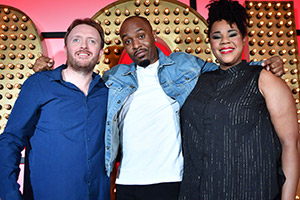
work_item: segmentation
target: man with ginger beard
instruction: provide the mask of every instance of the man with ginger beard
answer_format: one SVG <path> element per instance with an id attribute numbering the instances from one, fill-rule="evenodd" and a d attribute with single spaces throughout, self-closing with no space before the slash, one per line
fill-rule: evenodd
<path id="1" fill-rule="evenodd" d="M 107 89 L 99 75 L 93 73 L 94 67 L 103 54 L 104 38 L 103 31 L 100 25 L 90 19 L 76 19 L 68 28 L 65 38 L 65 52 L 67 56 L 67 65 L 62 65 L 54 70 L 34 74 L 25 81 L 19 96 L 14 106 L 4 132 L 0 136 L 0 199 L 5 200 L 20 199 L 67 200 L 71 199 L 78 200 L 110 200 L 110 178 L 105 174 L 104 155 L 104 136 L 107 99 Z M 16 180 L 19 174 L 20 153 L 25 146 L 28 163 L 25 167 L 29 173 L 25 178 L 24 195 L 19 192 L 19 186 Z"/>
<path id="2" fill-rule="evenodd" d="M 116 181 L 117 186 L 116 195 L 116 200 L 129 200 L 133 199 L 148 200 L 177 200 L 183 171 L 183 158 L 181 148 L 181 142 L 179 118 L 179 110 L 197 82 L 200 73 L 217 69 L 217 65 L 206 62 L 195 56 L 181 52 L 173 53 L 168 57 L 155 47 L 156 34 L 147 19 L 143 17 L 132 16 L 126 19 L 122 24 L 120 31 L 120 36 L 126 51 L 134 62 L 129 65 L 118 65 L 105 72 L 103 77 L 109 90 L 108 101 L 108 108 L 105 137 L 106 148 L 105 159 L 107 174 L 111 172 L 120 147 L 121 158 Z M 278 56 L 265 61 L 264 65 L 269 65 L 275 73 L 282 74 L 282 63 Z M 48 58 L 43 57 L 34 67 L 35 71 L 47 69 Z"/>

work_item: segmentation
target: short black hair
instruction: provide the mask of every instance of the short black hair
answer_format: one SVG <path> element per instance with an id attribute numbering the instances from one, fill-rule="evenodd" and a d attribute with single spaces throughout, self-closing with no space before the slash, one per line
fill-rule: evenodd
<path id="1" fill-rule="evenodd" d="M 235 23 L 237 26 L 243 37 L 243 38 L 246 36 L 247 32 L 247 25 L 249 17 L 246 10 L 238 1 L 226 0 L 211 0 L 209 4 L 205 7 L 209 10 L 207 22 L 208 22 L 208 37 L 210 37 L 210 34 L 212 26 L 214 22 L 224 20 L 228 22 L 231 25 Z"/>
<path id="2" fill-rule="evenodd" d="M 68 28 L 66 33 L 64 39 L 65 46 L 67 46 L 67 39 L 70 33 L 73 29 L 74 28 L 79 25 L 83 24 L 88 25 L 94 28 L 98 31 L 98 32 L 100 36 L 101 42 L 100 46 L 102 50 L 104 46 L 104 33 L 103 29 L 100 24 L 99 24 L 95 21 L 90 18 L 85 18 L 83 19 L 75 19 Z"/>
<path id="3" fill-rule="evenodd" d="M 121 30 L 122 28 L 122 27 L 125 22 L 134 19 L 132 20 L 137 19 L 138 19 L 142 20 L 146 25 L 147 23 L 147 27 L 148 25 L 152 31 L 153 29 L 153 28 L 148 19 L 144 17 L 140 16 L 129 16 L 131 17 L 127 17 L 123 22 L 121 26 Z"/>

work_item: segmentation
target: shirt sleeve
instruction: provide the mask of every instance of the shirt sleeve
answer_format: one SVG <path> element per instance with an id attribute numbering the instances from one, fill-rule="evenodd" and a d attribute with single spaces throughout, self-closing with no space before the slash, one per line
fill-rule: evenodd
<path id="1" fill-rule="evenodd" d="M 251 65 L 257 65 L 261 66 L 261 65 L 263 61 L 254 61 L 256 62 L 252 61 L 248 64 Z"/>
<path id="2" fill-rule="evenodd" d="M 186 57 L 185 59 L 189 59 L 188 60 L 192 62 L 193 65 L 197 67 L 200 71 L 199 72 L 200 74 L 203 73 L 211 71 L 214 71 L 218 69 L 219 67 L 218 65 L 212 62 L 209 62 L 205 61 L 202 59 L 194 55 L 188 54 L 185 53 Z M 187 60 L 185 60 L 186 63 Z"/>
<path id="3" fill-rule="evenodd" d="M 38 119 L 39 107 L 38 103 L 39 101 L 39 95 L 40 91 L 37 83 L 34 78 L 33 80 L 30 76 L 24 83 L 17 99 L 14 105 L 6 126 L 5 130 L 0 136 L 0 198 L 3 200 L 17 200 L 22 199 L 21 194 L 19 191 L 19 186 L 17 182 L 18 176 L 20 171 L 19 167 L 21 156 L 21 151 L 27 146 L 29 138 L 33 134 L 35 125 Z"/>
<path id="4" fill-rule="evenodd" d="M 202 59 L 196 56 L 192 55 L 191 54 L 192 58 L 191 60 L 194 62 L 196 62 L 196 64 L 200 69 L 200 74 L 211 71 L 214 71 L 218 69 L 219 67 L 218 65 L 212 62 L 209 62 L 205 61 Z"/>
<path id="5" fill-rule="evenodd" d="M 209 72 L 210 71 L 214 71 L 218 69 L 219 67 L 218 65 L 212 62 L 209 62 L 205 61 L 202 68 L 201 73 Z"/>

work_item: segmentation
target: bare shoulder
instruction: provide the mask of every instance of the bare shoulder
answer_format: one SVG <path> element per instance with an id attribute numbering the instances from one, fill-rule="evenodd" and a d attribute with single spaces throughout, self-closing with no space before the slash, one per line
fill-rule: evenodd
<path id="1" fill-rule="evenodd" d="M 259 81 L 259 88 L 262 94 L 265 96 L 265 93 L 275 91 L 281 93 L 281 92 L 286 93 L 290 93 L 290 90 L 286 83 L 281 78 L 276 76 L 271 72 L 264 69 L 263 69 L 260 74 Z"/>

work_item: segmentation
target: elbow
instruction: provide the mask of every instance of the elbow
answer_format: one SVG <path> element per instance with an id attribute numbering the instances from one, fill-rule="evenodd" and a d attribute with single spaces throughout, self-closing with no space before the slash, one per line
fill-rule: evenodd
<path id="1" fill-rule="evenodd" d="M 290 149 L 297 150 L 300 156 L 300 134 L 295 134 L 295 136 L 293 137 L 286 138 L 282 140 L 281 141 L 281 145 L 283 150 L 288 149 Z"/>

